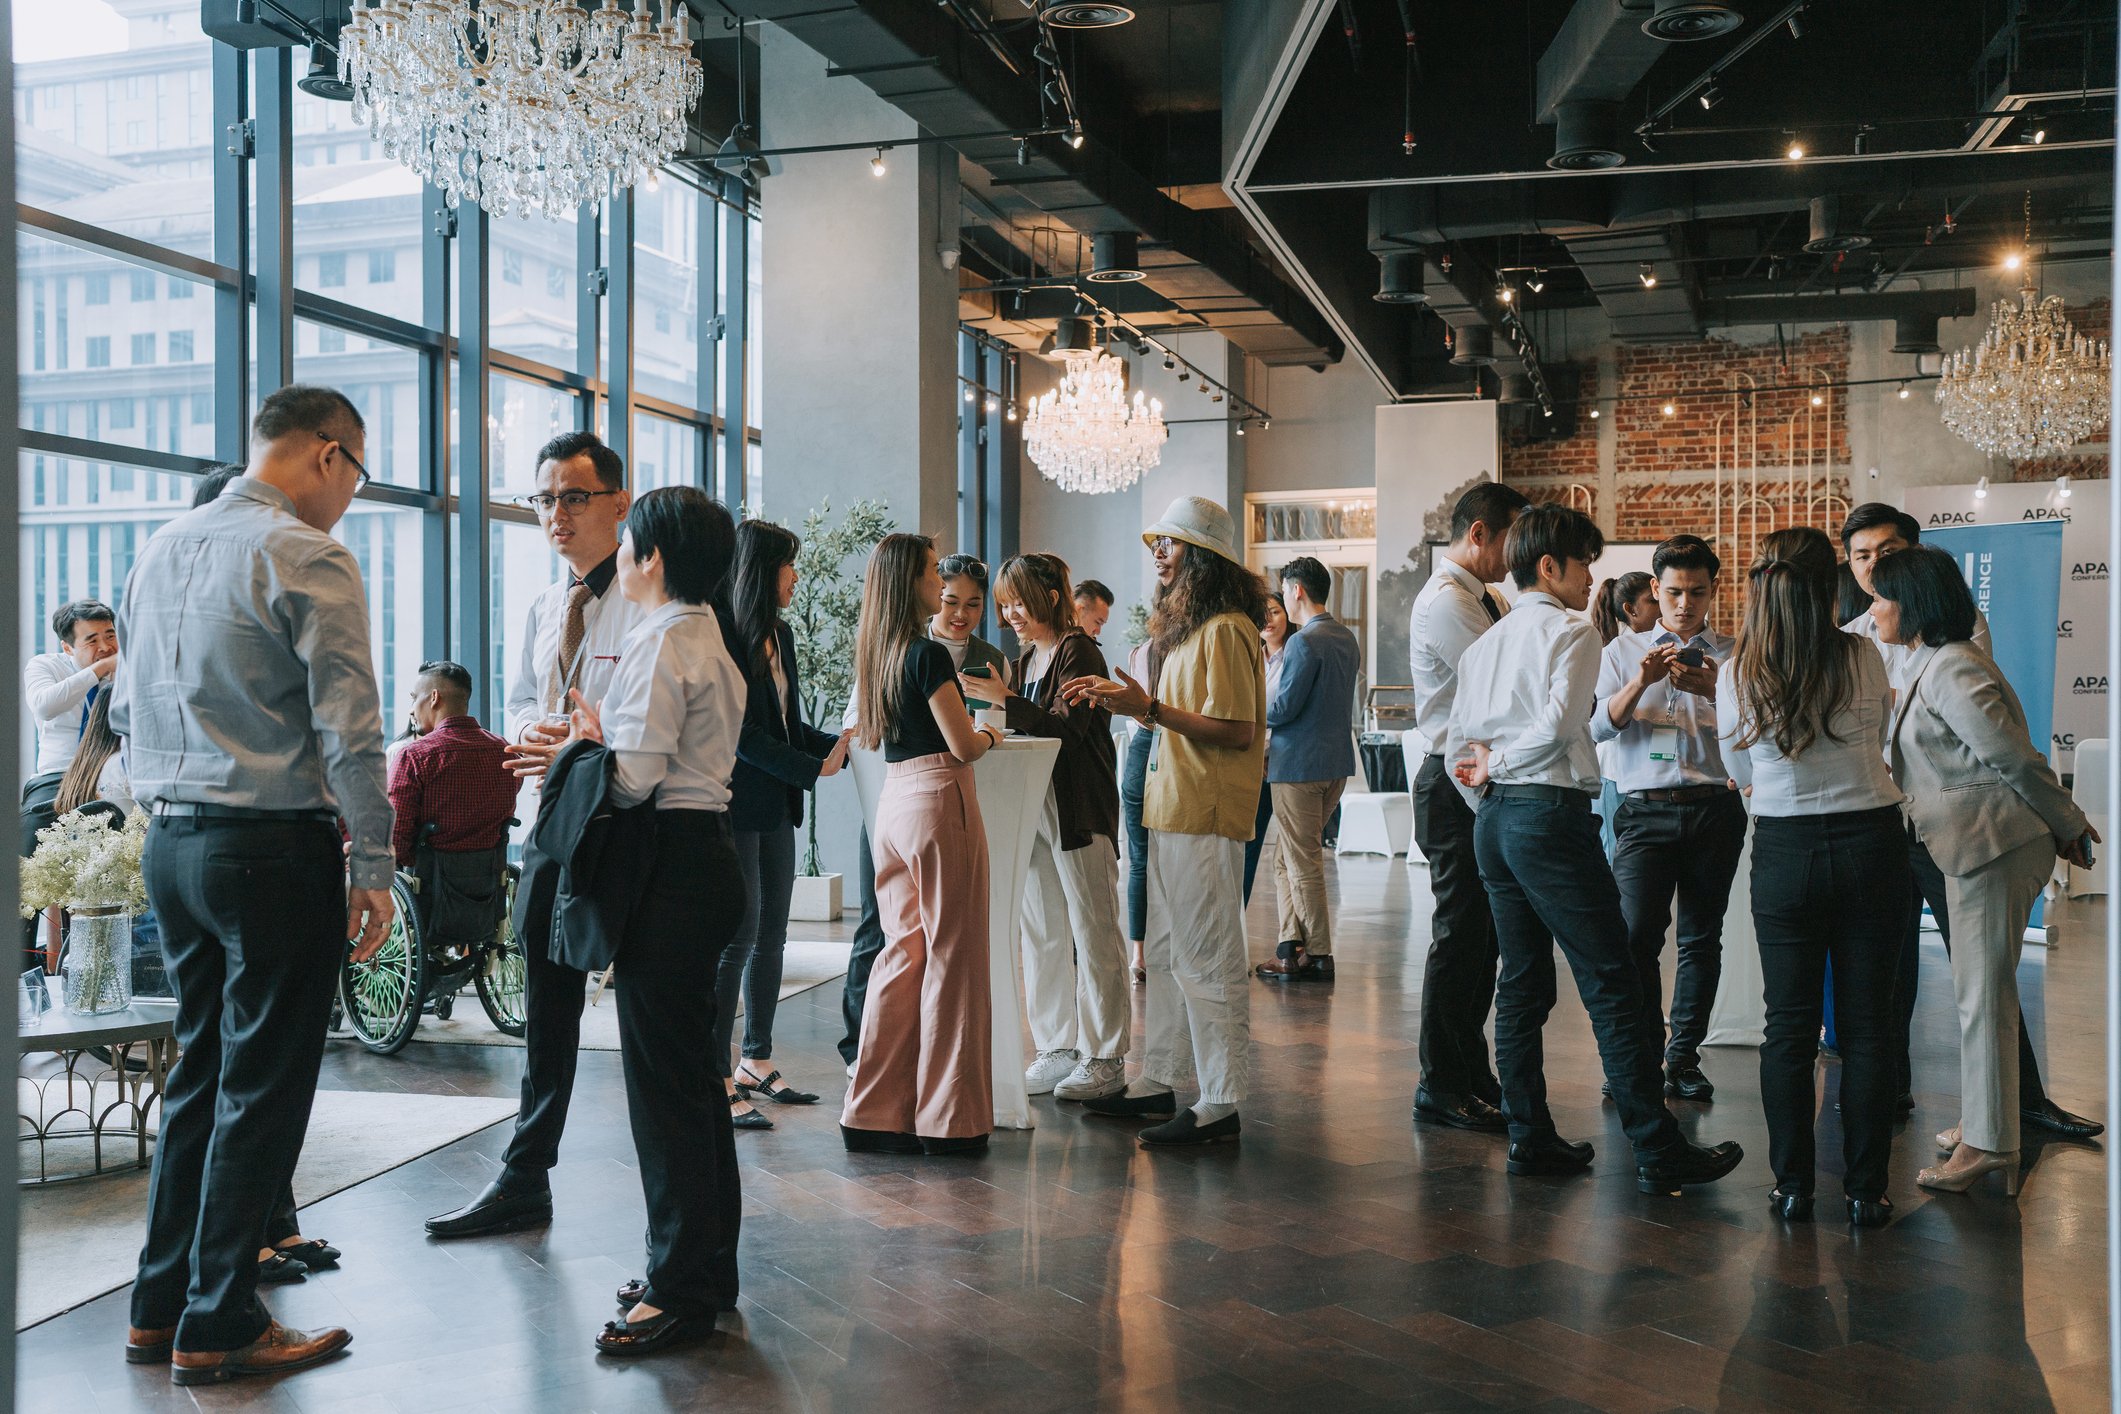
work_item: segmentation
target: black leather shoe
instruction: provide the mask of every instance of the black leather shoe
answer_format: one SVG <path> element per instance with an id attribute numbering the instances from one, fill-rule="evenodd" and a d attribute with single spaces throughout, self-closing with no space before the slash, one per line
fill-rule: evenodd
<path id="1" fill-rule="evenodd" d="M 342 1255 L 341 1251 L 322 1239 L 312 1239 L 274 1250 L 280 1255 L 301 1263 L 312 1272 L 336 1268 Z"/>
<path id="2" fill-rule="evenodd" d="M 1082 1102 L 1085 1112 L 1111 1117 L 1129 1118 L 1154 1115 L 1171 1116 L 1178 1110 L 1173 1092 L 1167 1092 L 1130 1098 L 1123 1092 L 1117 1094 L 1089 1099 Z"/>
<path id="3" fill-rule="evenodd" d="M 713 1333 L 714 1325 L 711 1317 L 695 1317 L 666 1312 L 642 1322 L 610 1321 L 595 1339 L 596 1349 L 602 1354 L 627 1357 L 645 1355 L 686 1343 Z"/>
<path id="4" fill-rule="evenodd" d="M 1511 1142 L 1505 1168 L 1510 1174 L 1522 1176 L 1563 1175 L 1581 1172 L 1589 1166 L 1596 1154 L 1591 1143 L 1571 1143 L 1551 1133 L 1528 1141 Z"/>
<path id="5" fill-rule="evenodd" d="M 1847 1217 L 1850 1224 L 1857 1227 L 1878 1228 L 1887 1225 L 1893 1217 L 1893 1206 L 1889 1199 L 1882 1197 L 1875 1200 L 1847 1199 Z"/>
<path id="6" fill-rule="evenodd" d="M 1612 1089 L 1610 1079 L 1601 1083 L 1601 1094 L 1603 1098 L 1610 1100 L 1612 1096 Z"/>
<path id="7" fill-rule="evenodd" d="M 849 1152 L 870 1152 L 900 1154 L 919 1154 L 924 1152 L 921 1139 L 910 1133 L 857 1129 L 842 1125 L 841 1129 L 845 1149 Z"/>
<path id="8" fill-rule="evenodd" d="M 2105 1125 L 2067 1112 L 2050 1100 L 2041 1107 L 2025 1107 L 2021 1109 L 2021 1121 L 2065 1139 L 2082 1141 L 2091 1139 L 2103 1133 Z"/>
<path id="9" fill-rule="evenodd" d="M 1161 1146 L 1203 1145 L 1239 1138 L 1241 1132 L 1240 1117 L 1236 1112 L 1207 1125 L 1200 1125 L 1192 1109 L 1188 1107 L 1178 1112 L 1175 1118 L 1163 1124 L 1148 1127 L 1140 1131 L 1138 1138 L 1144 1145 Z"/>
<path id="10" fill-rule="evenodd" d="M 1427 1086 L 1418 1086 L 1413 1109 L 1415 1118 L 1475 1132 L 1504 1133 L 1508 1128 L 1508 1120 L 1499 1110 L 1477 1097 L 1428 1090 Z"/>
<path id="11" fill-rule="evenodd" d="M 649 1284 L 645 1278 L 632 1278 L 618 1288 L 615 1295 L 616 1304 L 626 1310 L 630 1310 L 644 1299 L 649 1289 Z"/>
<path id="12" fill-rule="evenodd" d="M 919 1141 L 922 1153 L 929 1156 L 980 1153 L 988 1149 L 990 1135 L 982 1134 L 977 1136 L 955 1137 L 921 1137 Z"/>
<path id="13" fill-rule="evenodd" d="M 1680 1068 L 1667 1068 L 1664 1088 L 1666 1094 L 1689 1100 L 1705 1102 L 1712 1100 L 1715 1088 L 1698 1066 L 1694 1065 Z"/>
<path id="14" fill-rule="evenodd" d="M 549 1222 L 554 1214 L 549 1190 L 526 1194 L 510 1193 L 497 1181 L 489 1184 L 472 1202 L 457 1210 L 425 1220 L 426 1231 L 433 1237 L 456 1238 L 509 1232 Z"/>
<path id="15" fill-rule="evenodd" d="M 1808 1194 L 1785 1193 L 1778 1189 L 1770 1193 L 1769 1206 L 1772 1213 L 1786 1221 L 1809 1221 L 1813 1218 L 1815 1207 L 1815 1198 Z"/>
<path id="16" fill-rule="evenodd" d="M 1743 1161 L 1743 1149 L 1736 1141 L 1726 1141 L 1709 1149 L 1688 1143 L 1660 1156 L 1651 1164 L 1638 1164 L 1638 1190 L 1645 1193 L 1677 1196 L 1683 1186 L 1715 1182 L 1728 1175 Z"/>

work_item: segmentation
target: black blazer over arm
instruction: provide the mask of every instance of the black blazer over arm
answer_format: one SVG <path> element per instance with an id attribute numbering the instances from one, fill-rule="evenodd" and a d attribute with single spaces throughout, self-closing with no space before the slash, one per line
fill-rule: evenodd
<path id="1" fill-rule="evenodd" d="M 1115 852 L 1119 812 L 1115 747 L 1111 737 L 1109 710 L 1089 704 L 1070 706 L 1060 697 L 1059 685 L 1079 676 L 1109 676 L 1107 664 L 1097 644 L 1077 628 L 1064 635 L 1039 685 L 1037 699 L 1013 695 L 1007 701 L 1008 728 L 1030 735 L 1058 738 L 1062 744 L 1053 775 L 1064 851 L 1088 846 L 1094 836 L 1103 834 Z M 1010 666 L 1010 685 L 1020 695 L 1031 655 L 1029 650 Z"/>
<path id="2" fill-rule="evenodd" d="M 526 843 L 513 922 L 524 955 L 539 951 L 556 963 L 584 971 L 601 970 L 613 961 L 649 872 L 642 862 L 653 859 L 656 832 L 654 796 L 632 807 L 618 808 L 608 798 L 617 759 L 599 743 L 580 741 L 555 756 L 541 788 L 538 814 Z"/>
<path id="3" fill-rule="evenodd" d="M 803 722 L 801 689 L 791 630 L 783 623 L 776 631 L 777 653 L 790 688 L 788 708 L 783 713 L 770 668 L 757 674 L 743 657 L 741 644 L 732 637 L 731 645 L 747 681 L 746 711 L 738 742 L 737 761 L 732 777 L 731 827 L 740 831 L 761 832 L 803 822 L 803 794 L 814 788 L 824 761 L 838 739 Z"/>

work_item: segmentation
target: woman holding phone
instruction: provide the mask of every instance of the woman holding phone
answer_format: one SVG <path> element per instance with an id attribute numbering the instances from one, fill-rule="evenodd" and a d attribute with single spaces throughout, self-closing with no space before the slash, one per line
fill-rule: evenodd
<path id="1" fill-rule="evenodd" d="M 926 622 L 941 611 L 944 586 L 931 540 L 902 532 L 886 536 L 872 553 L 865 573 L 855 658 L 857 745 L 884 752 L 888 767 L 871 841 L 876 869 L 875 892 L 886 942 L 870 973 L 859 1047 L 840 1122 L 849 1151 L 933 1155 L 985 1149 L 993 1126 L 987 848 L 971 767 L 1002 735 L 997 729 L 973 725 L 948 652 L 925 632 Z"/>

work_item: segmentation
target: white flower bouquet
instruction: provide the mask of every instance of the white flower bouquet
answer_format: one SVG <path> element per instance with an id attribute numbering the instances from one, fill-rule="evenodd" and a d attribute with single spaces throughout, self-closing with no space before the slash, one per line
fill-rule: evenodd
<path id="1" fill-rule="evenodd" d="M 26 919 L 52 906 L 63 906 L 73 914 L 62 972 L 62 998 L 68 1011 L 92 1015 L 124 1009 L 132 1000 L 131 916 L 144 910 L 147 902 L 141 865 L 147 823 L 145 811 L 136 812 L 122 827 L 113 828 L 107 813 L 74 811 L 38 832 L 38 848 L 21 865 L 21 912 Z"/>

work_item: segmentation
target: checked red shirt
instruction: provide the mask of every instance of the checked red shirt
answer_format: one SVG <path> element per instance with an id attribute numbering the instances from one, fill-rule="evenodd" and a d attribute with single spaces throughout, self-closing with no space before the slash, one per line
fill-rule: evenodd
<path id="1" fill-rule="evenodd" d="M 431 821 L 439 825 L 430 842 L 439 851 L 488 850 L 501 842 L 514 811 L 520 780 L 505 767 L 505 740 L 481 728 L 473 717 L 451 717 L 397 751 L 388 790 L 396 815 L 392 842 L 399 867 L 411 867 L 419 831 Z"/>

